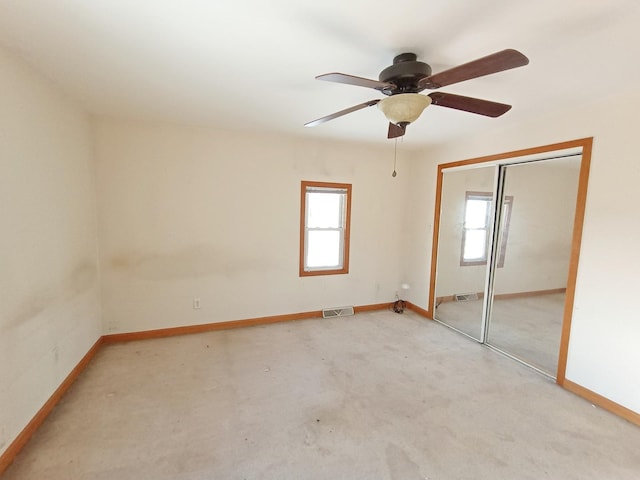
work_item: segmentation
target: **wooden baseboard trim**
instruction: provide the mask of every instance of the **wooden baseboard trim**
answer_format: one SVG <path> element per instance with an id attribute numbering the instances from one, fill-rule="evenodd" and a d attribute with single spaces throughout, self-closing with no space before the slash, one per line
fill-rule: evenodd
<path id="1" fill-rule="evenodd" d="M 407 306 L 407 308 L 415 312 L 420 315 L 429 319 L 433 319 L 432 316 L 429 311 L 422 308 L 410 302 L 406 302 Z"/>
<path id="2" fill-rule="evenodd" d="M 532 291 L 519 292 L 502 294 L 498 294 L 494 296 L 494 299 L 511 299 L 531 297 L 562 293 L 566 293 L 566 288 L 554 288 L 556 289 L 551 289 Z"/>
<path id="3" fill-rule="evenodd" d="M 561 293 L 566 293 L 566 288 L 554 288 L 556 289 L 551 289 L 531 291 L 516 292 L 512 293 L 498 294 L 494 295 L 494 299 L 498 300 L 522 298 L 540 296 Z M 450 296 L 435 297 L 436 304 L 451 302 L 455 301 L 455 295 L 448 295 Z M 480 301 L 484 296 L 484 292 L 474 292 Z"/>
<path id="4" fill-rule="evenodd" d="M 142 331 L 104 335 L 103 339 L 105 343 L 113 343 L 134 341 L 168 337 L 201 333 L 222 330 L 246 327 L 276 323 L 322 317 L 322 311 L 311 311 L 301 313 L 271 316 L 239 320 L 174 327 Z"/>
<path id="5" fill-rule="evenodd" d="M 322 317 L 322 310 L 254 318 L 222 322 L 158 329 L 125 333 L 109 334 L 103 336 L 104 343 L 112 343 L 125 342 L 192 334 L 261 325 Z M 354 307 L 354 312 L 359 313 L 385 309 L 389 308 L 390 303 L 381 303 Z"/>
<path id="6" fill-rule="evenodd" d="M 354 312 L 357 313 L 361 313 L 373 311 L 384 310 L 390 309 L 392 307 L 393 303 L 380 303 L 378 304 L 374 304 L 354 307 Z"/>
<path id="7" fill-rule="evenodd" d="M 615 414 L 636 425 L 640 426 L 640 414 L 635 412 L 592 391 L 575 383 L 565 379 L 561 385 L 567 390 L 610 412 Z"/>
<path id="8" fill-rule="evenodd" d="M 44 421 L 67 391 L 93 358 L 100 348 L 103 342 L 103 338 L 101 336 L 68 375 L 51 396 L 9 446 L 0 456 L 0 477 L 10 465 L 19 453 L 28 442 L 38 428 Z"/>

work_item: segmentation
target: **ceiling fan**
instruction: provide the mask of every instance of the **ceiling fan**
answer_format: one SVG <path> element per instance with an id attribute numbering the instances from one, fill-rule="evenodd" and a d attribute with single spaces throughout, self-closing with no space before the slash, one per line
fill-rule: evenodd
<path id="1" fill-rule="evenodd" d="M 396 138 L 405 135 L 407 125 L 415 121 L 430 104 L 487 116 L 496 118 L 511 109 L 511 105 L 437 91 L 426 95 L 418 93 L 426 89 L 437 89 L 449 85 L 526 65 L 530 62 L 528 58 L 516 50 L 507 49 L 432 75 L 430 66 L 426 63 L 417 60 L 417 55 L 413 53 L 403 53 L 395 57 L 392 65 L 384 69 L 379 76 L 379 81 L 340 73 L 329 73 L 317 76 L 315 79 L 371 88 L 379 91 L 388 97 L 368 101 L 306 123 L 305 126 L 312 127 L 370 106 L 378 105 L 389 121 L 388 138 Z"/>

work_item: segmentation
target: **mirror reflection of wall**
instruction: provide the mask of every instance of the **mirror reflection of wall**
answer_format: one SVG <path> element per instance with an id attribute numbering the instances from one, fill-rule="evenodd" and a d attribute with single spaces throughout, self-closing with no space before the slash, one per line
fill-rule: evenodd
<path id="1" fill-rule="evenodd" d="M 479 340 L 481 339 L 482 312 L 482 299 L 486 277 L 486 254 L 488 242 L 489 223 L 491 218 L 490 211 L 494 189 L 496 166 L 463 169 L 443 172 L 436 283 L 435 318 Z M 464 303 L 456 301 L 464 295 Z"/>

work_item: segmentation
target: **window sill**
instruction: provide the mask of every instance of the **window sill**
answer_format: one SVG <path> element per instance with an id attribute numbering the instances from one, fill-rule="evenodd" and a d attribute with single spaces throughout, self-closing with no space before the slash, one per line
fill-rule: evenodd
<path id="1" fill-rule="evenodd" d="M 333 275 L 348 274 L 348 268 L 341 268 L 343 269 L 320 270 L 312 270 L 308 271 L 302 270 L 299 273 L 299 277 L 312 276 Z"/>

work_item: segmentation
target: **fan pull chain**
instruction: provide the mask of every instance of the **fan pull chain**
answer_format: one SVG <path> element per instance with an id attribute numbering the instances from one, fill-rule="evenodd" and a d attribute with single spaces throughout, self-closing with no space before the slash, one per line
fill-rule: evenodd
<path id="1" fill-rule="evenodd" d="M 396 136 L 395 140 L 394 151 L 394 169 L 391 176 L 395 178 L 397 175 L 396 169 L 397 155 L 397 142 L 398 140 Z"/>

